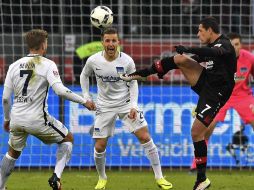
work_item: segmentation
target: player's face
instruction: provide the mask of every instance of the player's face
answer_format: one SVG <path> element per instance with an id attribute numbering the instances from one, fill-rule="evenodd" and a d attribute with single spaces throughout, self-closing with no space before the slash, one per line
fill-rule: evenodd
<path id="1" fill-rule="evenodd" d="M 241 42 L 239 38 L 234 38 L 236 39 L 232 39 L 231 42 L 231 43 L 235 50 L 236 56 L 238 57 L 240 52 L 241 46 L 242 48 Z"/>
<path id="2" fill-rule="evenodd" d="M 211 40 L 212 30 L 210 28 L 206 29 L 204 28 L 202 24 L 199 25 L 199 26 L 197 35 L 199 39 L 202 44 L 209 44 Z"/>
<path id="3" fill-rule="evenodd" d="M 119 43 L 118 35 L 116 34 L 105 34 L 103 38 L 102 44 L 104 48 L 106 54 L 106 58 L 110 60 L 115 59 L 118 54 L 117 55 L 117 50 Z"/>

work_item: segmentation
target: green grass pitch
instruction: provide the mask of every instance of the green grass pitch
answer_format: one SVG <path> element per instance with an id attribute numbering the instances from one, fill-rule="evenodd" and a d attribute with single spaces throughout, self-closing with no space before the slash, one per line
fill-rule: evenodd
<path id="1" fill-rule="evenodd" d="M 108 182 L 106 190 L 153 190 L 160 189 L 156 186 L 152 171 L 146 169 L 142 171 L 137 170 L 131 171 L 125 169 L 121 171 L 115 170 L 107 171 L 108 178 Z M 212 170 L 212 171 L 208 170 L 207 175 L 211 181 L 212 185 L 208 190 L 254 190 L 254 171 L 245 170 L 247 171 Z M 52 173 L 48 170 L 38 170 L 34 169 L 30 171 L 26 170 L 17 171 L 16 169 L 11 175 L 7 184 L 8 190 L 45 190 L 50 189 L 47 182 Z M 62 177 L 63 190 L 93 190 L 98 178 L 96 171 L 93 170 L 89 171 L 88 169 L 78 170 L 73 169 L 71 170 L 66 169 Z M 195 180 L 195 175 L 190 175 L 187 170 L 180 171 L 176 169 L 174 170 L 164 170 L 164 174 L 169 181 L 173 183 L 173 190 L 191 190 Z"/>

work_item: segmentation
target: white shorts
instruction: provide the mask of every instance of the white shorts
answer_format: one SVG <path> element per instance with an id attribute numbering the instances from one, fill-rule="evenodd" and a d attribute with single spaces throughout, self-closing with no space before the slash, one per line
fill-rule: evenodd
<path id="1" fill-rule="evenodd" d="M 94 128 L 93 133 L 93 138 L 106 138 L 114 135 L 115 123 L 116 119 L 118 118 L 122 120 L 124 126 L 126 126 L 129 130 L 129 131 L 134 133 L 139 129 L 147 126 L 147 122 L 144 117 L 143 114 L 143 112 L 139 111 L 138 112 L 136 120 L 129 119 L 128 114 L 129 116 L 129 112 L 122 113 L 118 113 L 115 111 L 109 111 L 105 112 L 96 112 Z"/>
<path id="2" fill-rule="evenodd" d="M 68 129 L 59 121 L 53 117 L 48 115 L 47 118 L 48 120 L 47 125 L 37 126 L 23 126 L 16 124 L 11 124 L 10 127 L 10 131 L 8 144 L 15 150 L 18 151 L 22 151 L 23 149 L 26 145 L 26 141 L 29 134 L 30 134 L 36 137 L 46 144 L 58 143 L 62 141 L 67 135 L 68 133 Z"/>

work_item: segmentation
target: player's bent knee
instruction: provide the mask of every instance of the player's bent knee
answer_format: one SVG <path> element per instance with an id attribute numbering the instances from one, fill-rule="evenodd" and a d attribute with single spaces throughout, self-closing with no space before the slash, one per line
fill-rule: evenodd
<path id="1" fill-rule="evenodd" d="M 96 152 L 100 153 L 105 151 L 107 145 L 107 141 L 101 140 L 96 140 L 94 147 L 96 151 Z"/>
<path id="2" fill-rule="evenodd" d="M 174 56 L 174 63 L 179 66 L 180 66 L 188 60 L 186 56 L 179 54 L 178 54 Z"/>
<path id="3" fill-rule="evenodd" d="M 192 128 L 191 132 L 192 140 L 195 142 L 199 141 L 204 140 L 205 136 L 206 135 L 197 130 L 195 130 Z"/>
<path id="4" fill-rule="evenodd" d="M 147 129 L 146 128 L 142 128 L 135 133 L 135 134 L 141 144 L 143 144 L 149 142 L 151 139 L 150 135 Z"/>
<path id="5" fill-rule="evenodd" d="M 21 151 L 17 151 L 15 150 L 11 147 L 9 147 L 8 154 L 9 156 L 15 159 L 18 159 L 21 154 Z"/>
<path id="6" fill-rule="evenodd" d="M 97 153 L 101 153 L 105 151 L 106 150 L 106 146 L 99 144 L 95 144 L 95 149 Z"/>

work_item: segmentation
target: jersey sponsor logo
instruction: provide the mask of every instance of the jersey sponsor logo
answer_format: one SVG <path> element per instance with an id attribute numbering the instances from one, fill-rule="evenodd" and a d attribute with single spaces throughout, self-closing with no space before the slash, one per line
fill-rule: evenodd
<path id="1" fill-rule="evenodd" d="M 239 75 L 237 72 L 236 74 L 235 72 L 234 77 L 235 82 L 237 82 L 245 80 L 247 78 L 243 75 Z M 239 72 L 242 74 L 243 74 L 241 71 Z"/>
<path id="2" fill-rule="evenodd" d="M 210 61 L 206 62 L 206 69 L 208 70 L 213 68 L 214 64 L 214 62 L 213 61 Z"/>
<path id="3" fill-rule="evenodd" d="M 96 74 L 96 76 L 102 80 L 104 82 L 116 82 L 120 80 L 121 80 L 119 76 L 115 77 L 116 76 L 104 76 Z"/>
<path id="4" fill-rule="evenodd" d="M 247 78 L 244 76 L 235 76 L 234 78 L 235 82 L 243 81 Z"/>

